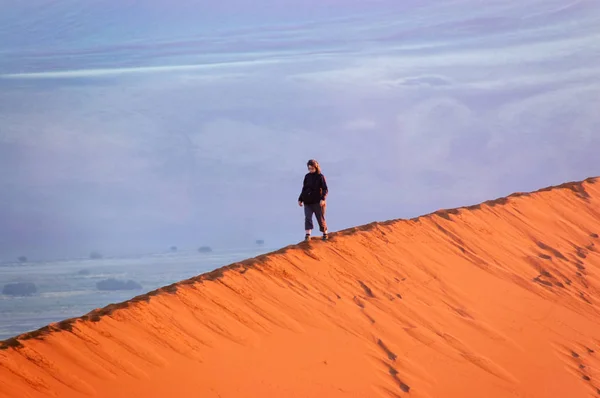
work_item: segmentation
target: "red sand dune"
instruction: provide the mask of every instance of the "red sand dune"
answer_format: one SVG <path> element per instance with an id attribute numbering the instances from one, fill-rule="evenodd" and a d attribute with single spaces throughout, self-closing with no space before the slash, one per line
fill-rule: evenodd
<path id="1" fill-rule="evenodd" d="M 600 397 L 600 252 L 600 184 L 594 178 L 453 210 L 445 210 L 411 220 L 376 223 L 333 234 L 331 242 L 302 243 L 169 286 L 125 302 L 98 309 L 81 318 L 67 320 L 0 343 L 0 397 L 331 397 Z"/>

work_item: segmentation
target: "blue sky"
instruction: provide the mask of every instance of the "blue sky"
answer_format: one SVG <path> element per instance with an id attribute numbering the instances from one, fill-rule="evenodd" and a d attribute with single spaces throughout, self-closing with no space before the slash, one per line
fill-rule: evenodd
<path id="1" fill-rule="evenodd" d="M 600 174 L 600 6 L 597 1 L 387 1 L 175 1 L 8 1 L 0 4 L 0 259 L 11 259 L 23 253 L 33 258 L 85 255 L 94 249 L 113 254 L 161 250 L 174 244 L 183 247 L 241 245 L 259 238 L 281 245 L 295 242 L 303 236 L 302 210 L 295 204 L 308 158 L 320 159 L 331 188 L 328 213 L 332 231 L 377 220 L 407 217 Z"/>

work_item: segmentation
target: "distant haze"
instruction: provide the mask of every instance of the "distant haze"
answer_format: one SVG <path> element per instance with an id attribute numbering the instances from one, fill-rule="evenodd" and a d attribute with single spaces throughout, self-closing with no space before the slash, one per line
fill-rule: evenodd
<path id="1" fill-rule="evenodd" d="M 303 235 L 302 213 L 296 202 L 308 158 L 319 159 L 331 189 L 328 214 L 332 231 L 377 220 L 415 216 L 441 208 L 457 206 L 600 174 L 600 3 L 596 1 L 409 1 L 223 0 L 122 2 L 116 1 L 5 1 L 0 3 L 0 260 L 15 260 L 20 254 L 32 259 L 86 255 L 95 250 L 107 255 L 166 250 L 173 245 L 193 251 L 200 246 L 255 245 L 256 238 L 282 245 L 299 241 Z"/>

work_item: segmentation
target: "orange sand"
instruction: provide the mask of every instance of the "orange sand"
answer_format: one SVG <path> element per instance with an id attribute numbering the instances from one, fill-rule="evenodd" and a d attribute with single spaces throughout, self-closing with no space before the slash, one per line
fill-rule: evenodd
<path id="1" fill-rule="evenodd" d="M 600 254 L 600 184 L 592 179 L 526 194 L 518 194 L 468 208 L 441 211 L 415 219 L 376 223 L 333 234 L 330 242 L 303 243 L 169 286 L 124 303 L 114 305 L 0 343 L 0 397 L 238 397 L 479 397 L 600 397 Z"/>

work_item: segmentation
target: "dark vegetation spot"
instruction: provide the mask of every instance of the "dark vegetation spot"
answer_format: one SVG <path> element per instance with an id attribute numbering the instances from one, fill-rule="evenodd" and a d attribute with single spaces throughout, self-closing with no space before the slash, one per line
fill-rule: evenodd
<path id="1" fill-rule="evenodd" d="M 456 313 L 462 317 L 472 319 L 474 318 L 465 310 L 461 308 L 450 307 L 456 312 Z"/>
<path id="2" fill-rule="evenodd" d="M 596 388 L 596 392 L 599 396 L 600 394 L 600 388 Z"/>
<path id="3" fill-rule="evenodd" d="M 368 231 L 372 230 L 378 226 L 380 224 L 377 222 L 373 222 L 369 223 L 358 228 L 364 231 Z"/>
<path id="4" fill-rule="evenodd" d="M 526 197 L 530 195 L 529 193 L 525 192 L 515 192 L 508 196 L 511 197 Z"/>
<path id="5" fill-rule="evenodd" d="M 569 279 L 565 279 L 565 283 L 568 285 L 571 285 L 572 281 Z"/>
<path id="6" fill-rule="evenodd" d="M 438 217 L 440 217 L 445 219 L 451 221 L 451 217 L 450 216 L 447 212 L 442 211 L 438 211 L 433 214 L 440 216 Z"/>
<path id="7" fill-rule="evenodd" d="M 566 287 L 560 282 L 554 282 L 554 286 L 555 285 L 559 287 L 564 288 Z"/>
<path id="8" fill-rule="evenodd" d="M 356 304 L 361 308 L 365 308 L 364 303 L 362 303 L 362 302 L 359 298 L 355 296 L 353 299 L 353 300 L 355 303 Z"/>
<path id="9" fill-rule="evenodd" d="M 583 292 L 580 292 L 580 296 L 586 303 L 591 304 L 593 303 L 590 300 L 586 298 Z"/>
<path id="10" fill-rule="evenodd" d="M 569 189 L 573 191 L 578 197 L 588 201 L 590 196 L 585 189 L 582 182 L 569 182 L 556 186 L 552 186 L 541 189 L 536 192 L 541 192 L 550 191 L 554 189 Z M 594 183 L 592 182 L 587 180 L 585 182 Z"/>
<path id="11" fill-rule="evenodd" d="M 370 324 L 375 324 L 375 320 L 373 318 L 363 311 L 363 313 L 367 319 L 372 323 Z"/>
<path id="12" fill-rule="evenodd" d="M 73 332 L 73 326 L 75 322 L 75 319 L 69 319 L 62 321 L 57 324 L 60 330 L 64 330 L 69 332 Z"/>
<path id="13" fill-rule="evenodd" d="M 203 279 L 210 281 L 213 281 L 217 279 L 222 278 L 224 274 L 224 270 L 223 268 L 219 268 L 206 274 L 205 275 Z"/>
<path id="14" fill-rule="evenodd" d="M 16 339 L 18 338 L 10 338 L 6 340 L 1 342 L 0 343 L 0 350 L 5 350 L 9 348 L 20 348 L 24 346 Z"/>
<path id="15" fill-rule="evenodd" d="M 367 295 L 368 296 L 372 298 L 376 297 L 373 294 L 372 290 L 365 284 L 361 281 L 358 281 L 361 286 Z"/>
<path id="16" fill-rule="evenodd" d="M 596 252 L 594 243 L 587 244 L 585 248 L 589 251 L 593 251 L 594 252 L 595 250 Z"/>
<path id="17" fill-rule="evenodd" d="M 492 200 L 491 200 L 483 202 L 483 204 L 493 207 L 497 205 L 506 205 L 504 204 L 508 203 L 508 198 L 504 197 L 503 197 Z"/>
<path id="18" fill-rule="evenodd" d="M 579 272 L 578 272 L 575 274 L 579 277 L 582 277 L 582 274 Z"/>
<path id="19" fill-rule="evenodd" d="M 176 283 L 169 285 L 162 288 L 161 290 L 165 291 L 166 292 L 171 294 L 175 294 L 178 290 L 178 287 Z"/>
<path id="20" fill-rule="evenodd" d="M 51 329 L 50 325 L 47 325 L 33 332 L 26 333 L 20 336 L 21 341 L 31 340 L 30 339 L 42 340 L 44 336 L 48 334 L 51 330 Z M 58 329 L 61 330 L 61 328 Z"/>
<path id="21" fill-rule="evenodd" d="M 576 253 L 578 257 L 586 259 L 585 258 L 587 257 L 585 252 L 581 247 L 577 247 L 576 245 Z"/>
<path id="22" fill-rule="evenodd" d="M 550 260 L 551 260 L 552 257 L 548 255 L 544 254 L 539 254 L 538 256 L 543 259 Z"/>
<path id="23" fill-rule="evenodd" d="M 452 221 L 450 215 L 456 215 L 460 213 L 461 212 L 457 209 L 443 209 L 445 210 L 440 210 L 432 214 L 438 215 L 438 216 L 447 220 Z"/>
<path id="24" fill-rule="evenodd" d="M 389 365 L 388 371 L 394 380 L 398 383 L 399 387 L 403 392 L 407 393 L 410 391 L 410 387 L 401 381 L 399 377 L 398 376 L 398 372 L 394 367 L 390 366 Z"/>
<path id="25" fill-rule="evenodd" d="M 588 355 L 589 354 L 593 354 L 595 351 L 593 349 L 589 348 L 587 348 Z"/>
<path id="26" fill-rule="evenodd" d="M 580 369 L 585 369 L 585 365 L 581 364 L 579 366 Z"/>
<path id="27" fill-rule="evenodd" d="M 78 318 L 70 318 L 55 324 L 48 325 L 34 331 L 24 333 L 19 336 L 12 338 L 0 343 L 0 349 L 6 349 L 10 347 L 17 348 L 23 347 L 20 341 L 24 341 L 32 339 L 43 340 L 45 336 L 52 332 L 61 331 L 65 331 L 72 332 L 74 323 L 76 322 Z"/>
<path id="28" fill-rule="evenodd" d="M 547 277 L 551 277 L 551 275 L 547 270 L 543 269 L 541 271 L 541 275 Z"/>
<path id="29" fill-rule="evenodd" d="M 572 182 L 574 183 L 569 183 L 563 184 L 564 187 L 572 190 L 579 197 L 586 200 L 589 200 L 590 196 L 581 182 Z"/>
<path id="30" fill-rule="evenodd" d="M 476 204 L 476 205 L 467 206 L 466 209 L 471 211 L 476 210 L 477 210 L 481 209 L 481 205 L 480 204 Z"/>
<path id="31" fill-rule="evenodd" d="M 578 264 L 576 264 L 577 269 L 581 271 L 585 270 L 586 269 L 585 266 Z"/>
<path id="32" fill-rule="evenodd" d="M 571 351 L 571 355 L 575 358 L 579 358 L 580 357 L 579 354 L 574 351 Z"/>
<path id="33" fill-rule="evenodd" d="M 533 281 L 549 287 L 553 286 L 551 282 L 545 281 L 540 279 L 539 276 L 535 278 L 533 278 Z"/>
<path id="34" fill-rule="evenodd" d="M 337 299 L 341 299 L 341 296 L 339 294 L 335 293 L 335 294 L 337 298 Z"/>
<path id="35" fill-rule="evenodd" d="M 595 238 L 597 239 L 599 236 L 597 233 L 592 233 L 591 232 L 590 237 Z"/>
<path id="36" fill-rule="evenodd" d="M 556 257 L 563 260 L 567 260 L 565 256 L 562 253 L 555 249 L 547 245 L 540 241 L 537 241 L 536 243 L 539 248 L 543 250 L 549 251 Z"/>
<path id="37" fill-rule="evenodd" d="M 397 292 L 396 297 L 397 297 L 401 299 L 402 299 L 402 296 L 398 293 Z"/>
<path id="38" fill-rule="evenodd" d="M 385 344 L 381 339 L 378 339 L 377 343 L 382 349 L 386 354 L 391 361 L 395 361 L 397 357 Z"/>
<path id="39" fill-rule="evenodd" d="M 582 376 L 583 380 L 588 381 L 590 381 L 591 380 L 589 376 L 585 375 Z"/>

